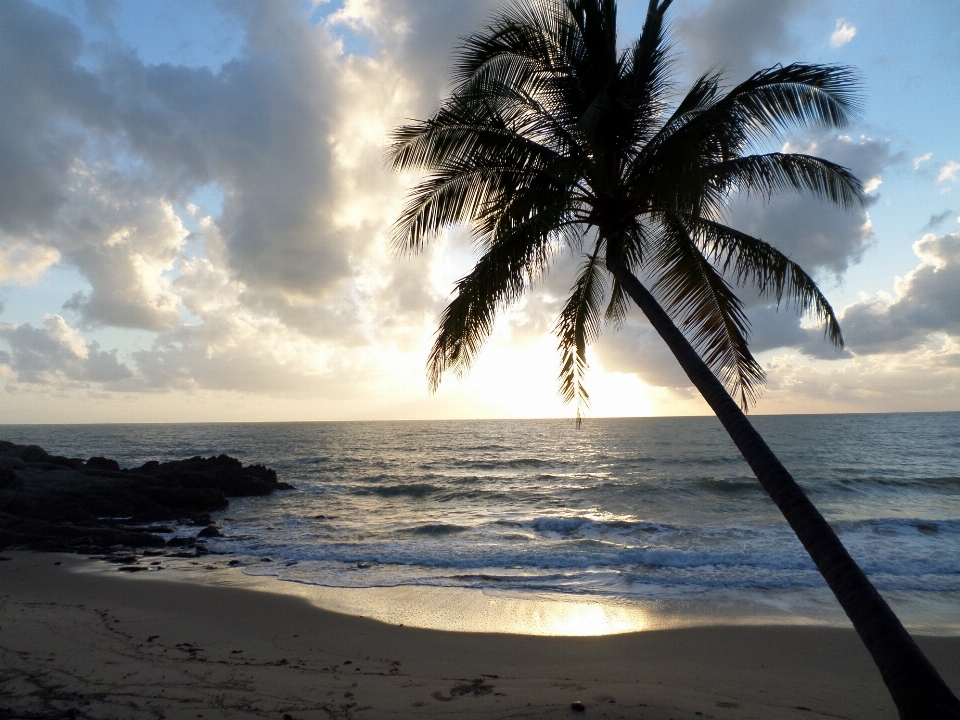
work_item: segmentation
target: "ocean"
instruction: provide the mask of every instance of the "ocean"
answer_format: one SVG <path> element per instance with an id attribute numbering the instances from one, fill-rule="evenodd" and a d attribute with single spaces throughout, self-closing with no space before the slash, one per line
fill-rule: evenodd
<path id="1" fill-rule="evenodd" d="M 147 461 L 224 453 L 273 468 L 297 489 L 262 498 L 240 498 L 216 516 L 225 536 L 208 542 L 213 554 L 227 554 L 243 563 L 243 572 L 329 588 L 441 587 L 479 590 L 491 596 L 587 599 L 654 609 L 663 617 L 736 621 L 799 622 L 844 626 L 846 621 L 815 568 L 714 417 L 588 419 L 580 430 L 569 420 L 67 425 L 0 425 L 0 439 L 39 444 L 52 453 L 80 457 L 106 455 L 129 467 Z M 755 416 L 754 424 L 838 533 L 853 555 L 912 631 L 960 635 L 960 413 L 899 414 Z"/>

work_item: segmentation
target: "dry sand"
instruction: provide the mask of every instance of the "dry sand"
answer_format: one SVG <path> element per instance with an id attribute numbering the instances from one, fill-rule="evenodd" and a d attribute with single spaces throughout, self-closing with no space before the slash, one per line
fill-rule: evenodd
<path id="1" fill-rule="evenodd" d="M 128 578 L 110 566 L 73 555 L 6 553 L 12 560 L 0 564 L 0 717 L 47 716 L 72 708 L 88 718 L 437 718 L 725 718 L 896 718 L 896 712 L 869 657 L 852 631 L 809 627 L 714 627 L 652 631 L 596 637 L 540 637 L 508 634 L 445 632 L 403 627 L 321 610 L 302 597 L 211 582 L 201 584 L 160 579 L 165 573 L 143 573 Z M 918 638 L 953 690 L 960 691 L 960 638 Z M 211 571 L 236 579 L 236 569 Z M 586 705 L 583 713 L 570 708 L 575 700 Z"/>

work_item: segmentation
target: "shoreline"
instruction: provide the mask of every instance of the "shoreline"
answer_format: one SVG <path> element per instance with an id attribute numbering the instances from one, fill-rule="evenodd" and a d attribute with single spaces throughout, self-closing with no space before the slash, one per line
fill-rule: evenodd
<path id="1" fill-rule="evenodd" d="M 11 560 L 0 563 L 0 709 L 38 714 L 77 709 L 90 718 L 295 718 L 401 718 L 405 717 L 548 718 L 585 716 L 570 709 L 573 701 L 585 703 L 587 716 L 615 718 L 798 718 L 816 715 L 858 719 L 898 717 L 875 668 L 852 630 L 804 626 L 724 625 L 652 630 L 587 637 L 556 637 L 420 629 L 322 610 L 288 582 L 222 571 L 183 580 L 185 573 L 137 573 L 130 578 L 78 555 L 6 551 Z M 923 636 L 916 638 L 955 693 L 960 690 L 960 638 Z"/>
<path id="2" fill-rule="evenodd" d="M 773 591 L 719 590 L 695 598 L 672 595 L 657 598 L 581 595 L 557 592 L 422 585 L 344 587 L 280 578 L 273 574 L 242 574 L 247 581 L 237 581 L 236 586 L 250 586 L 263 582 L 265 590 L 302 597 L 320 609 L 425 629 L 462 632 L 483 632 L 562 637 L 591 636 L 716 626 L 812 627 L 846 629 L 852 626 L 828 588 L 792 588 Z M 960 637 L 960 624 L 942 618 L 955 615 L 956 595 L 940 593 L 934 599 L 926 598 L 924 610 L 892 593 L 884 593 L 912 636 Z"/>
<path id="3" fill-rule="evenodd" d="M 189 559 L 175 553 L 140 558 L 144 561 L 163 561 L 172 572 L 165 579 L 267 591 L 301 598 L 322 610 L 424 629 L 457 632 L 479 632 L 562 637 L 591 636 L 715 626 L 779 626 L 851 629 L 849 621 L 828 588 L 793 588 L 770 590 L 719 589 L 695 597 L 673 594 L 648 597 L 582 594 L 469 586 L 404 584 L 400 585 L 343 586 L 283 577 L 284 563 L 261 564 L 262 558 L 213 551 Z M 883 594 L 913 636 L 960 637 L 955 595 L 947 593 L 929 593 L 921 607 L 915 599 L 888 592 Z M 157 577 L 140 573 L 134 577 Z"/>

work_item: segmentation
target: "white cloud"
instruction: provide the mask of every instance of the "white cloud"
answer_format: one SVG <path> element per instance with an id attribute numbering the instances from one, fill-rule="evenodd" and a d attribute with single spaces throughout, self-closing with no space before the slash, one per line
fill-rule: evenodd
<path id="1" fill-rule="evenodd" d="M 933 154 L 932 152 L 928 152 L 924 154 L 914 157 L 913 160 L 914 168 L 917 169 L 923 164 L 928 161 L 932 158 Z"/>
<path id="2" fill-rule="evenodd" d="M 89 358 L 89 351 L 84 340 L 78 331 L 68 325 L 61 315 L 47 314 L 44 320 L 44 324 L 48 335 L 62 347 L 81 359 Z"/>
<path id="3" fill-rule="evenodd" d="M 842 18 L 837 18 L 835 29 L 831 35 L 830 42 L 831 47 L 838 48 L 851 41 L 855 36 L 857 32 L 857 28 Z"/>
<path id="4" fill-rule="evenodd" d="M 5 238 L 0 235 L 0 283 L 14 282 L 20 285 L 26 285 L 34 281 L 46 270 L 59 262 L 61 255 L 55 248 L 31 243 L 21 240 L 14 240 Z"/>
<path id="5" fill-rule="evenodd" d="M 170 288 L 169 274 L 189 234 L 168 200 L 151 195 L 148 187 L 112 171 L 98 168 L 92 172 L 80 171 L 68 195 L 70 200 L 61 213 L 61 221 L 55 238 L 65 259 L 80 270 L 93 287 L 89 294 L 78 290 L 65 306 L 79 313 L 83 325 L 135 328 L 158 331 L 172 328 L 180 322 L 180 300 Z"/>
<path id="6" fill-rule="evenodd" d="M 950 160 L 941 167 L 936 179 L 937 183 L 941 183 L 956 180 L 957 174 L 960 169 L 960 162 Z"/>
<path id="7" fill-rule="evenodd" d="M 922 261 L 916 268 L 897 280 L 895 286 L 896 296 L 878 294 L 846 307 L 840 318 L 849 349 L 859 355 L 899 353 L 910 351 L 929 342 L 931 337 L 938 334 L 960 337 L 960 233 L 938 236 L 928 233 L 912 247 Z"/>
<path id="8" fill-rule="evenodd" d="M 826 366 L 787 354 L 776 357 L 767 365 L 768 381 L 765 394 L 757 409 L 765 413 L 901 412 L 908 408 L 914 411 L 954 411 L 960 399 L 960 344 L 948 338 L 938 342 L 896 355 L 858 357 Z"/>

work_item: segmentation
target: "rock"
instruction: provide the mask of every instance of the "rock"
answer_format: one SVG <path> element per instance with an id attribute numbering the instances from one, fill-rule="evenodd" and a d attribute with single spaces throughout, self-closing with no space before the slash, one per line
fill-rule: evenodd
<path id="1" fill-rule="evenodd" d="M 153 464 L 148 463 L 127 472 L 141 474 L 186 488 L 199 488 L 218 489 L 227 497 L 266 495 L 280 488 L 275 471 L 260 465 L 243 466 L 240 460 L 224 455 L 204 459 L 198 456 L 185 460 Z"/>
<path id="2" fill-rule="evenodd" d="M 579 701 L 575 701 L 571 703 L 571 710 L 578 712 L 583 712 L 587 709 L 584 703 Z"/>
<path id="3" fill-rule="evenodd" d="M 162 524 L 164 525 L 149 525 L 138 529 L 144 532 L 170 534 L 176 532 L 176 528 L 172 525 Z"/>
<path id="4" fill-rule="evenodd" d="M 196 538 L 185 536 L 179 536 L 167 540 L 167 546 L 172 547 L 194 547 L 196 543 Z"/>
<path id="5" fill-rule="evenodd" d="M 209 525 L 198 533 L 197 537 L 222 537 L 222 533 L 213 525 Z"/>
<path id="6" fill-rule="evenodd" d="M 22 490 L 24 483 L 16 471 L 8 467 L 0 467 L 0 490 L 8 489 L 15 490 Z"/>
<path id="7" fill-rule="evenodd" d="M 285 486 L 277 480 L 276 472 L 261 465 L 244 466 L 242 462 L 226 455 L 166 462 L 150 461 L 137 468 L 122 469 L 116 460 L 97 456 L 84 460 L 51 455 L 38 445 L 20 445 L 0 440 L 0 548 L 12 546 L 42 550 L 101 552 L 113 545 L 129 549 L 163 547 L 166 543 L 157 533 L 169 534 L 176 530 L 171 521 L 210 528 L 215 525 L 210 513 L 228 507 L 228 497 L 266 495 Z M 175 547 L 194 547 L 195 537 L 172 541 Z M 211 533 L 201 537 L 217 537 Z"/>
<path id="8" fill-rule="evenodd" d="M 3 454 L 18 458 L 25 462 L 34 462 L 43 461 L 47 456 L 46 450 L 36 445 L 19 446 L 12 443 L 4 443 L 10 446 Z"/>
<path id="9" fill-rule="evenodd" d="M 96 456 L 90 458 L 86 462 L 84 466 L 89 469 L 97 469 L 119 471 L 120 469 L 119 463 L 115 460 L 106 458 L 104 457 Z"/>

